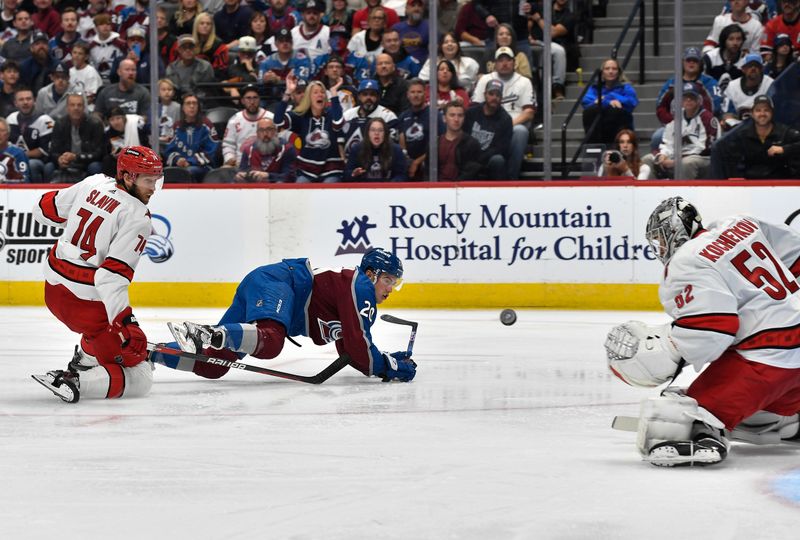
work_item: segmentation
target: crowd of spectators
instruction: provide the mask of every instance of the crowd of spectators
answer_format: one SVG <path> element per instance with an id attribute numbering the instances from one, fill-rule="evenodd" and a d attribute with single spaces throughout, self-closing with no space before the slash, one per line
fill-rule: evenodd
<path id="1" fill-rule="evenodd" d="M 417 181 L 428 179 L 428 142 L 433 135 L 439 143 L 439 179 L 520 179 L 524 157 L 534 152 L 532 131 L 537 113 L 544 31 L 552 37 L 552 96 L 557 102 L 565 96 L 566 72 L 578 66 L 578 17 L 569 10 L 569 0 L 552 0 L 553 25 L 545 29 L 540 2 L 509 0 L 171 0 L 158 3 L 156 21 L 150 21 L 150 0 L 4 0 L 0 20 L 0 148 L 8 182 L 75 182 L 92 173 L 113 170 L 114 157 L 122 146 L 149 143 L 151 92 L 158 92 L 158 148 L 169 168 L 182 169 L 180 178 L 191 181 L 280 182 Z M 687 47 L 683 59 L 681 130 L 688 138 L 681 151 L 685 173 L 699 178 L 719 169 L 709 162 L 715 143 L 751 116 L 757 98 L 769 94 L 773 81 L 796 61 L 800 28 L 800 0 L 761 1 L 732 0 L 720 10 L 702 47 Z M 663 125 L 641 149 L 632 118 L 639 98 L 614 57 L 603 62 L 600 84 L 589 88 L 583 100 L 584 127 L 597 126 L 588 141 L 617 147 L 625 165 L 603 158 L 604 170 L 642 178 L 668 178 L 673 174 L 674 80 L 665 81 L 654 112 Z M 794 143 L 787 142 L 782 152 L 770 149 L 769 159 L 787 164 L 772 169 L 740 163 L 734 170 L 747 177 L 754 171 L 798 171 Z M 429 9 L 438 9 L 438 57 L 429 59 Z M 150 66 L 150 23 L 156 24 L 158 66 Z M 429 134 L 429 105 L 433 99 L 439 111 L 438 133 Z M 795 128 L 767 122 L 783 135 L 773 147 L 794 139 Z M 763 136 L 764 126 L 752 132 Z"/>

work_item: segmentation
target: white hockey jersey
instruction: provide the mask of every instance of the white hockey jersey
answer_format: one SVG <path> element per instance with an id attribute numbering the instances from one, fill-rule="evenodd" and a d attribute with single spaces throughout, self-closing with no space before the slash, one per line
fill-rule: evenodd
<path id="1" fill-rule="evenodd" d="M 758 89 L 753 92 L 746 92 L 742 87 L 743 77 L 732 80 L 727 86 L 724 92 L 722 108 L 723 113 L 727 113 L 736 114 L 741 119 L 749 116 L 755 97 L 762 94 L 766 95 L 774 80 L 769 75 L 764 75 L 761 83 Z"/>
<path id="2" fill-rule="evenodd" d="M 678 249 L 665 271 L 665 276 L 659 290 L 660 300 L 666 312 L 673 317 L 672 339 L 685 360 L 699 371 L 704 365 L 717 359 L 730 346 L 747 360 L 783 368 L 800 368 L 800 288 L 795 278 L 800 272 L 800 233 L 786 226 L 767 223 L 752 217 L 739 215 L 712 223 L 703 231 Z"/>
<path id="3" fill-rule="evenodd" d="M 145 204 L 116 185 L 115 179 L 98 173 L 66 189 L 45 193 L 33 210 L 35 220 L 47 225 L 64 228 L 64 232 L 51 251 L 44 265 L 44 276 L 48 283 L 63 285 L 79 298 L 87 300 L 98 300 L 104 302 L 109 322 L 129 305 L 128 287 L 152 229 L 150 214 Z"/>
<path id="4" fill-rule="evenodd" d="M 251 120 L 247 116 L 244 110 L 238 112 L 231 117 L 227 123 L 223 138 L 222 145 L 223 161 L 227 162 L 231 159 L 235 159 L 237 168 L 239 166 L 242 156 L 242 146 L 247 139 L 256 135 L 257 125 L 258 121 L 263 118 L 274 119 L 273 113 L 260 107 L 255 119 Z"/>
<path id="5" fill-rule="evenodd" d="M 328 26 L 321 24 L 316 33 L 306 34 L 304 24 L 301 24 L 291 29 L 293 49 L 295 51 L 304 51 L 309 58 L 313 66 L 315 60 L 320 56 L 331 52 L 330 43 L 330 30 Z"/>
<path id="6" fill-rule="evenodd" d="M 742 50 L 749 52 L 759 53 L 760 47 L 760 43 L 763 31 L 763 26 L 758 16 L 749 13 L 749 20 L 745 23 L 733 21 L 731 13 L 725 13 L 715 17 L 711 30 L 704 43 L 703 52 L 704 54 L 716 47 L 719 43 L 719 37 L 722 30 L 727 26 L 731 24 L 736 24 L 741 27 L 745 35 Z"/>

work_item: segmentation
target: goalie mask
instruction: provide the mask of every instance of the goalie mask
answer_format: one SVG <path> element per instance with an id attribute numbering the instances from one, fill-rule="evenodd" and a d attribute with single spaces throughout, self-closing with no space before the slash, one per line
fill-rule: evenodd
<path id="1" fill-rule="evenodd" d="M 694 236 L 702 227 L 701 218 L 697 210 L 692 204 L 680 197 L 672 197 L 660 203 L 649 217 L 646 230 L 646 239 L 660 261 L 666 266 L 678 248 Z"/>

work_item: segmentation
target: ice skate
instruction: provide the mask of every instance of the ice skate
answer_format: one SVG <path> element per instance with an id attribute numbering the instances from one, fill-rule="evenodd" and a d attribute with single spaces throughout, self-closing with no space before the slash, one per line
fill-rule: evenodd
<path id="1" fill-rule="evenodd" d="M 96 358 L 83 351 L 80 345 L 76 345 L 73 357 L 69 363 L 67 369 L 72 372 L 79 372 L 88 370 L 99 365 Z"/>
<path id="2" fill-rule="evenodd" d="M 721 462 L 727 457 L 727 448 L 724 443 L 710 436 L 706 436 L 694 441 L 667 441 L 654 445 L 645 460 L 653 465 L 665 467 L 684 466 L 704 466 L 713 465 Z"/>
<path id="3" fill-rule="evenodd" d="M 221 349 L 225 341 L 225 332 L 224 328 L 201 325 L 187 321 L 182 323 L 167 323 L 170 330 L 182 351 L 193 353 L 201 353 L 204 348 L 209 347 L 216 349 Z"/>
<path id="4" fill-rule="evenodd" d="M 70 371 L 58 370 L 54 370 L 42 375 L 32 375 L 32 378 L 50 390 L 59 398 L 68 403 L 77 403 L 80 398 L 80 391 L 79 374 Z"/>

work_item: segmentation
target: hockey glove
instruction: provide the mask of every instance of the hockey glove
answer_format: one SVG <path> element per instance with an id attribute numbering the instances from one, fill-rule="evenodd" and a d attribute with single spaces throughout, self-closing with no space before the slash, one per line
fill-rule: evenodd
<path id="1" fill-rule="evenodd" d="M 408 357 L 406 351 L 400 351 L 393 353 L 382 352 L 382 358 L 384 363 L 383 366 L 377 366 L 373 373 L 383 378 L 383 382 L 388 382 L 394 379 L 404 382 L 408 382 L 412 380 L 416 373 L 416 363 Z"/>
<path id="2" fill-rule="evenodd" d="M 122 363 L 127 366 L 132 366 L 144 360 L 146 356 L 147 339 L 144 333 L 139 326 L 137 321 L 132 312 L 131 306 L 120 312 L 111 324 L 109 331 L 117 336 L 121 342 L 122 358 Z"/>

